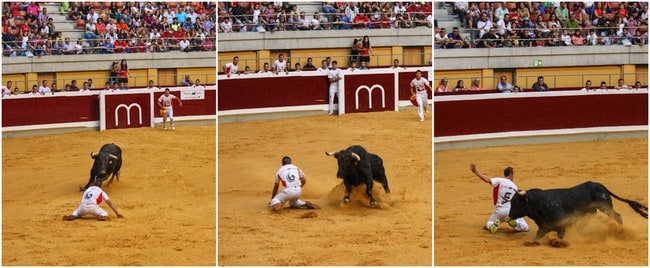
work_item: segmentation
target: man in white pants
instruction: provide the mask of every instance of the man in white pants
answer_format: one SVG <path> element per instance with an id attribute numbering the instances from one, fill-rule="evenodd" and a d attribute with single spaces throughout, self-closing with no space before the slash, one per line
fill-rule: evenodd
<path id="1" fill-rule="evenodd" d="M 422 123 L 425 117 L 424 118 L 424 113 L 426 113 L 428 106 L 428 94 L 426 88 L 432 89 L 427 79 L 422 78 L 422 74 L 420 70 L 416 70 L 416 77 L 410 83 L 411 92 L 412 96 L 415 96 L 418 106 L 418 114 Z"/>
<path id="2" fill-rule="evenodd" d="M 517 193 L 518 189 L 513 181 L 514 177 L 514 171 L 512 167 L 507 167 L 504 171 L 505 178 L 493 178 L 491 179 L 479 172 L 473 162 L 470 166 L 470 170 L 482 180 L 487 183 L 489 183 L 494 188 L 493 193 L 497 196 L 492 196 L 495 203 L 495 210 L 488 220 L 486 224 L 487 229 L 492 233 L 494 233 L 498 230 L 500 223 L 505 221 L 517 231 L 524 232 L 530 230 L 524 218 L 512 219 L 508 218 L 509 211 L 511 206 L 510 201 Z"/>
<path id="3" fill-rule="evenodd" d="M 279 211 L 286 202 L 289 202 L 291 208 L 297 208 L 318 209 L 318 206 L 310 202 L 300 200 L 301 190 L 306 182 L 305 176 L 301 169 L 292 164 L 291 158 L 285 155 L 282 159 L 282 166 L 275 175 L 275 183 L 272 195 L 272 199 L 268 206 L 274 211 Z M 283 186 L 283 190 L 279 193 L 278 192 L 279 185 L 281 182 Z"/>
<path id="4" fill-rule="evenodd" d="M 182 108 L 182 101 L 174 95 L 170 95 L 170 89 L 166 87 L 164 94 L 159 97 L 158 101 L 158 105 L 161 109 L 161 114 L 163 117 L 163 130 L 167 130 L 166 121 L 169 116 L 170 123 L 172 130 L 175 130 L 175 125 L 173 119 L 173 105 L 172 107 L 173 100 L 177 100 Z"/>
<path id="5" fill-rule="evenodd" d="M 108 196 L 99 186 L 102 182 L 97 180 L 94 185 L 85 190 L 82 197 L 81 202 L 77 210 L 76 210 L 70 215 L 66 215 L 62 218 L 65 220 L 73 220 L 79 218 L 84 215 L 89 214 L 96 216 L 100 220 L 107 220 L 109 215 L 106 211 L 101 208 L 100 205 L 102 201 L 106 201 L 110 208 L 114 211 L 118 218 L 123 218 L 123 216 L 118 212 L 116 208 L 110 200 Z"/>
<path id="6" fill-rule="evenodd" d="M 332 69 L 328 70 L 329 90 L 329 98 L 328 113 L 329 115 L 333 115 L 334 109 L 334 97 L 339 95 L 338 94 L 339 86 L 339 82 L 342 78 L 340 75 L 340 69 L 337 68 L 337 61 L 333 61 L 332 64 Z M 343 105 L 341 104 L 339 103 L 339 105 Z"/>

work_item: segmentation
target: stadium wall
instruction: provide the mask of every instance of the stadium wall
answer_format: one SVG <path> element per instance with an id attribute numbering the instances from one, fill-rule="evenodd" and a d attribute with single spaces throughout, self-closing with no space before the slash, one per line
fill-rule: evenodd
<path id="1" fill-rule="evenodd" d="M 535 68 L 535 60 L 541 61 L 541 67 L 573 67 L 620 65 L 648 65 L 648 46 L 641 47 L 637 46 L 582 46 L 580 47 L 556 47 L 526 48 L 466 49 L 437 49 L 434 65 L 436 72 L 446 70 L 495 69 Z"/>

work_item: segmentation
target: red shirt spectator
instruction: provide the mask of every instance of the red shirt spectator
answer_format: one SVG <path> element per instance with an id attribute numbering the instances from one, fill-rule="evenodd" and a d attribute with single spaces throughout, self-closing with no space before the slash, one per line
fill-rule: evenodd
<path id="1" fill-rule="evenodd" d="M 178 41 L 180 42 L 185 36 L 185 32 L 185 31 L 181 29 L 183 28 L 180 29 L 174 33 L 174 38 Z"/>
<path id="2" fill-rule="evenodd" d="M 21 7 L 20 7 L 19 3 L 15 2 L 11 4 L 11 12 L 13 17 L 15 18 L 19 16 L 20 14 Z"/>
<path id="3" fill-rule="evenodd" d="M 115 47 L 114 52 L 117 53 L 121 53 L 125 51 L 128 46 L 127 42 L 123 39 L 119 39 L 115 41 L 114 46 Z"/>
<path id="4" fill-rule="evenodd" d="M 354 24 L 355 28 L 365 28 L 370 21 L 366 14 L 361 14 L 360 12 L 354 19 Z"/>

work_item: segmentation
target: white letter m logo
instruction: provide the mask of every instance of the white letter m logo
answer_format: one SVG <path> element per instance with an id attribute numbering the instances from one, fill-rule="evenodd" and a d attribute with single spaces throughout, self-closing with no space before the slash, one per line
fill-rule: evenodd
<path id="1" fill-rule="evenodd" d="M 136 103 L 133 103 L 129 105 L 122 104 L 118 105 L 115 109 L 115 126 L 118 126 L 119 124 L 118 112 L 120 108 L 124 108 L 126 111 L 127 121 L 127 125 L 131 125 L 130 118 L 130 111 L 132 107 L 136 107 L 138 109 L 139 117 L 139 124 L 142 125 L 142 109 L 140 105 Z"/>
<path id="2" fill-rule="evenodd" d="M 367 85 L 362 85 L 357 88 L 355 92 L 355 100 L 356 110 L 360 109 L 359 108 L 359 91 L 362 89 L 366 89 L 368 93 L 369 108 L 372 109 L 373 105 L 372 104 L 372 92 L 374 89 L 378 89 L 381 91 L 382 97 L 382 108 L 386 108 L 385 101 L 385 97 L 386 99 L 384 87 L 378 84 L 375 84 L 370 87 L 366 86 Z"/>

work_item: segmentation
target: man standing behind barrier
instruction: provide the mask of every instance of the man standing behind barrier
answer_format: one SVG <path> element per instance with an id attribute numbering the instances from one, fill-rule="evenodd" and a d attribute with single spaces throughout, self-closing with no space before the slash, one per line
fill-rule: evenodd
<path id="1" fill-rule="evenodd" d="M 173 119 L 173 109 L 172 104 L 174 99 L 178 101 L 180 106 L 182 107 L 182 101 L 174 95 L 170 95 L 170 89 L 166 87 L 164 94 L 159 97 L 158 101 L 158 105 L 161 109 L 161 114 L 163 117 L 163 130 L 167 130 L 166 121 L 167 117 L 169 117 L 170 123 L 172 130 L 175 130 L 175 125 Z"/>
<path id="2" fill-rule="evenodd" d="M 422 74 L 420 70 L 416 70 L 416 77 L 410 83 L 411 92 L 413 96 L 415 96 L 418 106 L 418 114 L 422 123 L 424 120 L 424 115 L 427 111 L 428 105 L 428 94 L 426 90 L 427 86 L 431 90 L 428 80 L 422 78 Z"/>
<path id="3" fill-rule="evenodd" d="M 236 56 L 232 59 L 234 60 L 230 63 L 225 64 L 224 69 L 227 76 L 228 77 L 232 76 L 230 75 L 238 74 L 238 64 L 239 58 L 240 57 Z"/>
<path id="4" fill-rule="evenodd" d="M 334 109 L 334 99 L 335 95 L 338 96 L 339 85 L 338 81 L 342 79 L 340 75 L 340 69 L 337 68 L 337 61 L 333 61 L 332 64 L 332 69 L 328 71 L 329 89 L 329 98 L 328 113 L 329 115 L 333 115 Z"/>

